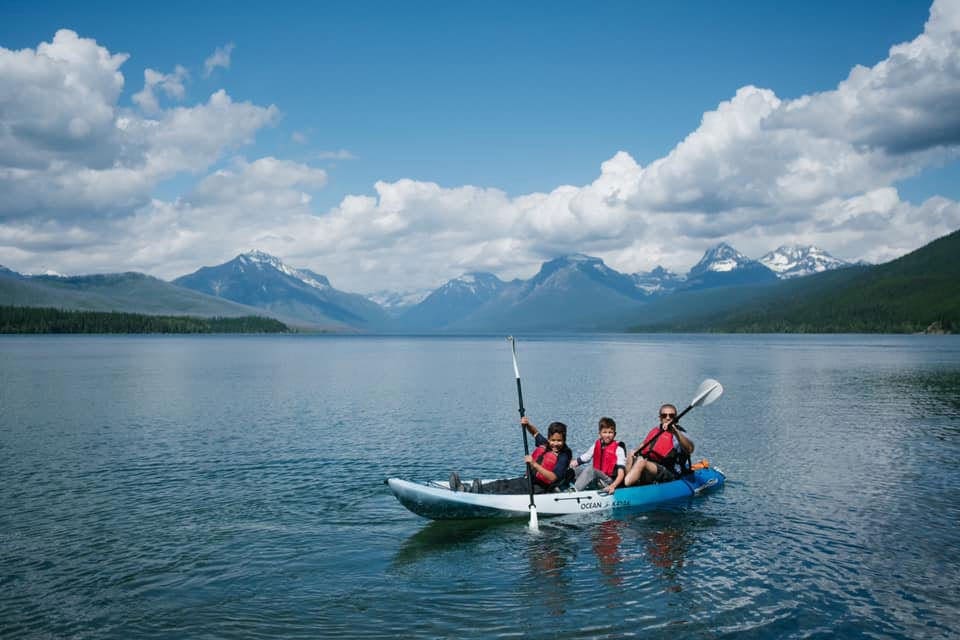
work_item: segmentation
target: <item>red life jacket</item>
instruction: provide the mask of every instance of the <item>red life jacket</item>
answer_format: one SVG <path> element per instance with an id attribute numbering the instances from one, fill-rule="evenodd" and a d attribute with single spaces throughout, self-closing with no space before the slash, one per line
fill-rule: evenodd
<path id="1" fill-rule="evenodd" d="M 592 459 L 593 467 L 612 478 L 614 475 L 614 470 L 617 464 L 617 447 L 621 446 L 621 442 L 613 441 L 604 448 L 599 438 L 595 443 Z"/>
<path id="2" fill-rule="evenodd" d="M 659 426 L 653 428 L 647 435 L 643 445 L 640 447 L 640 454 L 650 460 L 661 464 L 667 466 L 671 465 L 676 456 L 676 451 L 674 447 L 674 438 L 672 434 L 662 430 Z"/>
<path id="3" fill-rule="evenodd" d="M 535 461 L 549 471 L 553 471 L 558 461 L 558 455 L 552 451 L 543 446 L 539 446 L 533 451 L 532 456 Z M 548 478 L 538 471 L 535 476 L 536 481 L 543 486 L 549 487 L 552 483 Z"/>

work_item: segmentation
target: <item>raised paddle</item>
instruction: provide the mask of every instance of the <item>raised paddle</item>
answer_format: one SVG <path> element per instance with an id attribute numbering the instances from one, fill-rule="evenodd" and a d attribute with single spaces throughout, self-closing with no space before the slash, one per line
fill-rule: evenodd
<path id="1" fill-rule="evenodd" d="M 675 424 L 683 416 L 696 406 L 705 406 L 717 400 L 723 394 L 723 388 L 720 382 L 713 379 L 706 379 L 700 384 L 694 397 L 689 406 L 680 413 L 673 421 Z"/>
<path id="2" fill-rule="evenodd" d="M 538 531 L 538 520 L 536 506 L 534 500 L 533 477 L 533 471 L 531 463 L 526 463 L 527 471 L 530 503 L 529 507 L 530 515 L 529 528 L 534 531 Z M 522 397 L 522 389 L 517 357 L 516 342 L 513 336 L 506 338 L 510 341 L 512 350 L 513 364 L 515 373 L 520 417 L 523 418 L 525 414 Z M 526 429 L 522 423 L 520 426 L 523 438 L 525 456 L 529 455 L 529 447 Z"/>
<path id="3" fill-rule="evenodd" d="M 670 423 L 675 424 L 680 431 L 686 431 L 678 423 L 680 418 L 687 414 L 693 407 L 705 406 L 717 400 L 723 394 L 723 388 L 720 382 L 713 379 L 705 379 L 698 388 L 689 406 L 677 415 Z M 639 449 L 633 458 L 641 457 Z M 640 448 L 640 449 L 648 445 L 645 441 Z"/>

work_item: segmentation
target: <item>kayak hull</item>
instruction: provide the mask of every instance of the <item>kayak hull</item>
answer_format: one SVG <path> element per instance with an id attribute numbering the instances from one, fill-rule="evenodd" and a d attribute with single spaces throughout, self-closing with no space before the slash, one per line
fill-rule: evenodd
<path id="1" fill-rule="evenodd" d="M 723 486 L 726 477 L 719 469 L 708 468 L 697 470 L 681 479 L 670 482 L 617 489 L 613 496 L 594 491 L 548 493 L 533 495 L 538 516 L 553 516 L 610 511 L 617 509 L 641 508 L 680 499 L 688 498 Z M 400 503 L 414 513 L 430 519 L 459 519 L 529 517 L 529 494 L 481 494 L 451 491 L 445 481 L 424 483 L 392 478 L 386 482 Z"/>

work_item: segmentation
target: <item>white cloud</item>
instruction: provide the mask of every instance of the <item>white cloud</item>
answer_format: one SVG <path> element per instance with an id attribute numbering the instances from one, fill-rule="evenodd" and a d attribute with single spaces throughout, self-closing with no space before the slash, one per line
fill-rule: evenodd
<path id="1" fill-rule="evenodd" d="M 128 55 L 111 53 L 105 48 L 68 30 L 59 30 L 51 43 L 42 43 L 34 50 L 11 51 L 0 47 L 0 219 L 33 219 L 41 223 L 55 218 L 129 215 L 131 211 L 149 201 L 158 182 L 182 172 L 203 171 L 226 151 L 248 142 L 258 130 L 278 119 L 278 109 L 234 101 L 222 90 L 213 94 L 207 103 L 161 110 L 154 91 L 160 91 L 173 99 L 183 99 L 186 70 L 178 65 L 170 75 L 146 70 L 144 90 L 133 97 L 152 117 L 146 118 L 117 104 L 125 81 L 120 69 Z"/>
<path id="2" fill-rule="evenodd" d="M 128 59 L 128 54 L 112 54 L 92 40 L 80 38 L 73 31 L 59 30 L 50 43 L 42 43 L 34 50 L 11 51 L 0 46 L 0 166 L 24 169 L 42 169 L 56 162 L 73 161 L 98 166 L 109 166 L 112 160 L 117 109 L 116 103 L 124 85 L 124 79 L 118 68 Z"/>
<path id="3" fill-rule="evenodd" d="M 231 57 L 234 47 L 234 43 L 229 43 L 222 47 L 217 47 L 215 51 L 204 61 L 204 77 L 209 77 L 216 68 L 221 67 L 229 70 L 231 62 Z"/>
<path id="4" fill-rule="evenodd" d="M 144 88 L 132 96 L 133 101 L 147 114 L 154 115 L 160 112 L 160 107 L 155 91 L 158 86 L 170 99 L 183 100 L 185 93 L 184 81 L 189 75 L 187 69 L 178 64 L 172 74 L 164 74 L 148 68 L 144 71 L 145 81 Z"/>
<path id="5" fill-rule="evenodd" d="M 240 158 L 235 160 L 233 168 L 218 171 L 204 178 L 186 199 L 192 206 L 213 205 L 235 209 L 245 208 L 256 214 L 258 208 L 272 208 L 285 210 L 310 203 L 309 190 L 321 188 L 326 184 L 327 176 L 325 171 L 294 162 L 279 160 L 272 157 L 265 157 L 249 163 Z"/>
<path id="6" fill-rule="evenodd" d="M 939 0 L 931 7 L 931 15 L 922 34 L 912 41 L 892 47 L 887 58 L 870 68 L 857 65 L 836 90 L 801 98 L 779 113 L 775 125 L 781 127 L 797 127 L 814 134 L 846 141 L 854 145 L 878 149 L 892 155 L 911 154 L 920 151 L 960 144 L 960 40 L 958 36 L 960 5 L 953 0 Z"/>

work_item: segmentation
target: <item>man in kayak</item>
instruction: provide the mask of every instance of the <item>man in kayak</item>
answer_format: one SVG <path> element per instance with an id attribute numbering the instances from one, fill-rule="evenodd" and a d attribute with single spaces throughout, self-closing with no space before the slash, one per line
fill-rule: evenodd
<path id="1" fill-rule="evenodd" d="M 552 422 L 548 428 L 548 434 L 545 438 L 527 417 L 521 417 L 521 423 L 534 438 L 536 447 L 533 452 L 525 457 L 525 462 L 530 465 L 534 473 L 534 493 L 543 493 L 554 490 L 563 482 L 573 454 L 566 443 L 567 426 L 560 422 Z M 527 477 L 500 479 L 485 483 L 475 479 L 469 489 L 460 481 L 458 473 L 454 472 L 450 477 L 450 488 L 454 491 L 470 491 L 475 493 L 498 494 L 526 494 L 529 490 L 529 481 Z"/>
<path id="2" fill-rule="evenodd" d="M 676 420 L 677 410 L 673 404 L 664 404 L 659 411 L 660 425 L 650 430 L 642 444 L 629 453 L 628 458 L 629 465 L 624 482 L 625 486 L 672 481 L 680 477 L 683 470 L 684 462 L 688 460 L 694 449 L 694 442 L 687 437 Z"/>
<path id="3" fill-rule="evenodd" d="M 600 488 L 612 494 L 623 481 L 626 473 L 626 456 L 625 445 L 621 442 L 616 441 L 616 422 L 610 417 L 601 417 L 598 424 L 599 437 L 591 447 L 571 463 L 570 467 L 576 470 L 575 491 L 583 491 L 588 488 Z"/>

